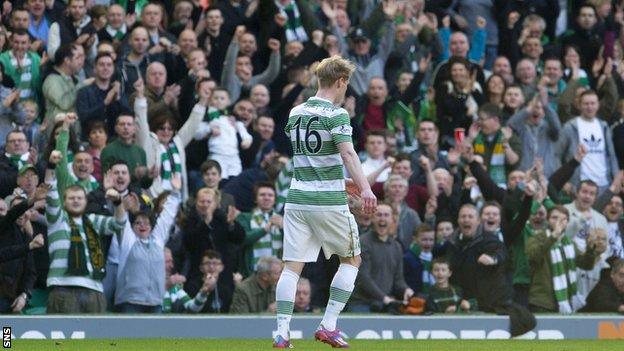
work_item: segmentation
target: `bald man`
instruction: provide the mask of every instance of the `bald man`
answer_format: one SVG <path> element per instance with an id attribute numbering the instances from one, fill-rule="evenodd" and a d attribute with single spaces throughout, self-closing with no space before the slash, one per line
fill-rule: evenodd
<path id="1" fill-rule="evenodd" d="M 178 100 L 180 93 L 180 86 L 176 84 L 167 86 L 167 70 L 163 64 L 159 62 L 153 62 L 148 67 L 146 71 L 146 78 L 144 92 L 148 105 L 148 120 L 150 121 L 159 114 L 169 114 L 179 119 Z M 134 101 L 135 93 L 130 101 Z"/>
<path id="2" fill-rule="evenodd" d="M 470 45 L 467 35 L 462 32 L 454 32 L 451 36 L 449 46 L 450 55 L 449 59 L 453 57 L 461 57 L 469 59 Z M 447 60 L 440 63 L 434 71 L 434 88 L 438 91 L 442 90 L 446 81 L 450 80 L 450 68 Z M 485 78 L 483 73 L 483 69 L 475 62 L 469 61 L 471 63 L 470 72 L 477 71 L 477 80 L 483 88 L 484 86 Z"/>
<path id="3" fill-rule="evenodd" d="M 119 66 L 119 71 L 122 83 L 122 95 L 129 96 L 134 92 L 133 84 L 140 78 L 144 79 L 148 64 L 155 60 L 148 52 L 150 44 L 149 39 L 149 35 L 146 29 L 141 26 L 136 26 L 131 32 L 126 43 L 127 47 L 122 53 Z"/>
<path id="4" fill-rule="evenodd" d="M 180 83 L 188 74 L 187 64 L 190 53 L 194 50 L 198 48 L 198 40 L 197 35 L 193 30 L 185 29 L 179 34 L 176 45 L 177 49 L 170 51 L 169 56 L 165 61 L 169 75 L 168 76 L 167 84 Z"/>

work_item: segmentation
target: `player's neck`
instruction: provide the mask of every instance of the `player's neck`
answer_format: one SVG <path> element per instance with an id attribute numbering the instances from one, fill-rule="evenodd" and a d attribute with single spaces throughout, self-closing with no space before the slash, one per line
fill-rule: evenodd
<path id="1" fill-rule="evenodd" d="M 316 96 L 316 97 L 328 100 L 333 104 L 336 100 L 337 93 L 334 89 L 322 88 L 317 91 Z"/>

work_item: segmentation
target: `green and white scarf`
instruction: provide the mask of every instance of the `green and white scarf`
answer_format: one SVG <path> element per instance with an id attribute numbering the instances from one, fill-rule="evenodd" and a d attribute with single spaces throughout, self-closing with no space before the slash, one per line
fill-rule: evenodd
<path id="1" fill-rule="evenodd" d="M 292 41 L 296 41 L 305 42 L 309 39 L 305 30 L 303 27 L 298 7 L 295 1 L 296 0 L 292 0 L 289 4 L 285 6 L 280 3 L 279 0 L 275 0 L 274 2 L 278 9 L 281 15 L 285 16 L 287 19 L 285 26 L 285 30 L 286 38 L 288 42 Z"/>
<path id="2" fill-rule="evenodd" d="M 503 135 L 502 131 L 499 131 L 495 136 L 495 143 L 489 164 L 486 165 L 490 176 L 495 183 L 500 187 L 506 189 L 506 181 L 505 154 L 503 144 Z M 475 139 L 474 144 L 474 153 L 480 155 L 485 155 L 485 146 L 483 133 L 479 133 Z"/>
<path id="3" fill-rule="evenodd" d="M 575 248 L 571 240 L 564 235 L 563 237 L 552 246 L 549 253 L 552 273 L 553 284 L 555 295 L 559 308 L 559 312 L 565 314 L 569 314 L 574 312 L 573 305 L 573 297 L 577 294 L 575 254 Z M 550 237 L 550 230 L 548 233 Z"/>
<path id="4" fill-rule="evenodd" d="M 88 258 L 92 267 L 92 278 L 95 280 L 102 280 L 105 274 L 105 258 L 101 245 L 100 238 L 96 232 L 93 224 L 85 214 L 82 218 L 82 226 L 79 225 L 69 216 L 70 236 L 70 245 L 68 253 L 68 267 L 65 274 L 68 276 L 89 276 L 89 272 L 87 263 Z M 86 239 L 86 247 L 88 251 L 89 257 L 87 258 L 85 252 L 85 243 L 81 235 L 81 227 L 84 231 Z"/>
<path id="5" fill-rule="evenodd" d="M 15 166 L 17 167 L 18 171 L 25 165 L 28 163 L 29 153 L 27 153 L 20 155 L 13 155 L 6 153 L 5 156 L 10 159 L 11 163 Z"/>
<path id="6" fill-rule="evenodd" d="M 74 184 L 79 185 L 84 188 L 87 193 L 87 194 L 99 188 L 99 183 L 95 178 L 93 175 L 90 175 L 88 179 L 86 179 L 82 180 L 77 178 L 73 172 L 70 172 L 70 175 L 74 183 Z"/>
<path id="7" fill-rule="evenodd" d="M 275 207 L 278 212 L 282 212 L 285 205 L 289 190 L 294 171 L 294 165 L 292 159 L 281 169 L 275 183 L 276 193 L 276 203 Z"/>
<path id="8" fill-rule="evenodd" d="M 163 300 L 162 308 L 163 312 L 168 313 L 166 312 L 171 312 L 173 304 L 177 301 L 181 300 L 183 304 L 191 300 L 187 293 L 183 290 L 183 286 L 181 284 L 177 284 L 170 287 L 165 293 Z"/>
<path id="9" fill-rule="evenodd" d="M 205 123 L 206 122 L 210 122 L 217 119 L 223 115 L 227 115 L 229 114 L 227 110 L 222 111 L 213 107 L 209 107 L 206 111 L 204 118 Z"/>
<path id="10" fill-rule="evenodd" d="M 408 249 L 414 254 L 415 257 L 419 258 L 423 267 L 422 273 L 423 293 L 427 294 L 431 286 L 435 285 L 435 279 L 431 273 L 432 267 L 432 260 L 433 256 L 431 252 L 422 252 L 421 248 L 417 243 L 413 242 Z"/>
<path id="11" fill-rule="evenodd" d="M 274 226 L 271 226 L 271 230 L 253 244 L 253 270 L 255 271 L 258 260 L 262 257 L 267 256 L 279 257 L 283 244 L 283 234 L 281 230 Z M 264 229 L 269 223 L 270 218 L 274 215 L 273 211 L 265 213 L 256 208 L 252 214 L 250 226 L 251 230 L 258 229 Z"/>
<path id="12" fill-rule="evenodd" d="M 20 90 L 20 99 L 25 99 L 30 98 L 33 94 L 31 87 L 31 82 L 32 78 L 31 69 L 32 61 L 29 55 L 25 54 L 21 62 L 18 62 L 18 59 L 14 55 L 12 51 L 9 52 L 11 63 L 16 68 L 16 72 L 20 75 L 19 84 L 15 87 Z"/>
<path id="13" fill-rule="evenodd" d="M 178 149 L 172 140 L 166 148 L 162 143 L 159 144 L 159 148 L 161 163 L 161 168 L 162 190 L 172 190 L 171 180 L 173 173 L 181 173 L 182 169 L 181 160 Z"/>
<path id="14" fill-rule="evenodd" d="M 127 29 L 125 22 L 120 28 L 121 29 L 115 29 L 109 25 L 106 26 L 106 32 L 114 39 L 112 40 L 122 41 L 126 35 Z"/>

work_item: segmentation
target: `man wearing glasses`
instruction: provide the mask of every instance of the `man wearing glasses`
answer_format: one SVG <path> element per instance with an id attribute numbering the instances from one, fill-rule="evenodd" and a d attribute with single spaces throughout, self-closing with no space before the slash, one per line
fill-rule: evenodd
<path id="1" fill-rule="evenodd" d="M 30 145 L 24 133 L 15 129 L 6 136 L 4 152 L 0 154 L 0 198 L 3 198 L 11 194 L 17 186 L 17 182 L 18 170 L 27 164 L 34 164 L 35 162 L 36 156 L 34 152 L 29 152 Z"/>

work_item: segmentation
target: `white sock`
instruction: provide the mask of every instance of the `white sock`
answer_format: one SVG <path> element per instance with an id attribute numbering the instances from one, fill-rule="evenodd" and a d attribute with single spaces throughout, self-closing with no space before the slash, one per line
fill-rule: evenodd
<path id="1" fill-rule="evenodd" d="M 289 325 L 292 315 L 294 307 L 294 303 L 299 275 L 285 268 L 284 267 L 276 287 L 277 323 L 277 330 L 279 335 L 286 339 L 289 339 Z"/>
<path id="2" fill-rule="evenodd" d="M 330 288 L 330 295 L 328 303 L 321 325 L 326 329 L 332 331 L 336 329 L 336 323 L 338 316 L 348 301 L 353 290 L 355 281 L 358 273 L 358 268 L 348 264 L 340 264 L 339 268 L 332 281 Z"/>

